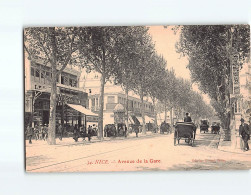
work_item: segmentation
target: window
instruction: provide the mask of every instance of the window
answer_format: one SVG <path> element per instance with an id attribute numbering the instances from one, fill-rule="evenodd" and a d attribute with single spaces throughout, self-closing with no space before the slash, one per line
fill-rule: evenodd
<path id="1" fill-rule="evenodd" d="M 61 76 L 61 84 L 64 84 L 64 76 Z"/>
<path id="2" fill-rule="evenodd" d="M 49 72 L 45 72 L 45 76 L 46 74 L 45 79 L 45 83 L 48 84 L 49 84 L 51 80 L 50 73 Z"/>
<path id="3" fill-rule="evenodd" d="M 71 79 L 69 79 L 69 85 L 73 87 L 73 80 Z"/>
<path id="4" fill-rule="evenodd" d="M 35 76 L 39 78 L 40 76 L 40 70 L 36 69 L 36 75 Z"/>
<path id="5" fill-rule="evenodd" d="M 92 107 L 95 107 L 95 98 L 93 98 L 92 101 Z"/>
<path id="6" fill-rule="evenodd" d="M 31 67 L 31 76 L 34 76 L 34 68 Z"/>
<path id="7" fill-rule="evenodd" d="M 98 102 L 99 98 L 96 98 L 96 106 L 98 106 Z"/>
<path id="8" fill-rule="evenodd" d="M 35 81 L 39 82 L 40 80 L 40 70 L 38 69 L 36 69 L 35 74 Z"/>
<path id="9" fill-rule="evenodd" d="M 34 75 L 35 77 L 35 72 L 34 68 L 31 67 L 31 80 L 34 81 L 35 80 Z"/>
<path id="10" fill-rule="evenodd" d="M 107 98 L 107 102 L 110 103 L 115 103 L 115 96 L 108 96 Z"/>
<path id="11" fill-rule="evenodd" d="M 45 72 L 43 71 L 41 71 L 41 82 L 44 83 L 45 83 Z"/>
<path id="12" fill-rule="evenodd" d="M 64 78 L 64 83 L 65 85 L 69 85 L 69 79 L 66 75 Z"/>

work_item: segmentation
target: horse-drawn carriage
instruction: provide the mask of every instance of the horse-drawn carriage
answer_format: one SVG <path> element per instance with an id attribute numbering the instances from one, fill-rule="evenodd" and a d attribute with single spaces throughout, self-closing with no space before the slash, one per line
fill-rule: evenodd
<path id="1" fill-rule="evenodd" d="M 116 136 L 117 133 L 116 128 L 114 124 L 107 124 L 106 126 L 105 124 L 104 131 L 104 136 L 107 137 L 112 137 Z"/>
<path id="2" fill-rule="evenodd" d="M 176 145 L 176 140 L 179 144 L 180 139 L 185 139 L 185 142 L 189 144 L 191 144 L 191 146 L 194 146 L 194 142 L 196 133 L 196 127 L 193 122 L 176 122 L 175 126 L 174 139 L 174 145 Z"/>
<path id="3" fill-rule="evenodd" d="M 115 124 L 109 124 L 105 125 L 104 130 L 105 137 L 118 137 L 125 136 L 126 132 L 127 133 L 126 131 L 127 129 L 125 124 L 123 123 L 119 123 L 118 125 L 117 123 L 117 128 Z"/>
<path id="4" fill-rule="evenodd" d="M 94 136 L 93 133 L 94 132 L 90 132 L 86 133 L 86 131 L 76 131 L 75 133 L 74 131 L 73 140 L 74 138 L 75 142 L 79 142 L 78 141 L 79 138 L 83 138 L 84 141 L 87 136 L 88 140 L 89 141 L 90 141 L 92 136 Z"/>
<path id="5" fill-rule="evenodd" d="M 158 128 L 154 123 L 150 123 L 150 122 L 146 124 L 147 128 L 147 131 L 151 131 L 152 132 L 157 133 L 158 129 Z"/>
<path id="6" fill-rule="evenodd" d="M 167 132 L 167 134 L 172 132 L 171 131 L 170 124 L 165 122 L 162 122 L 160 128 L 160 133 L 163 134 L 165 133 L 163 132 Z"/>
<path id="7" fill-rule="evenodd" d="M 211 128 L 211 133 L 215 134 L 219 134 L 220 130 L 220 124 L 216 122 L 213 122 Z"/>
<path id="8" fill-rule="evenodd" d="M 201 120 L 200 128 L 200 132 L 204 131 L 205 132 L 203 133 L 208 132 L 209 124 L 208 120 Z"/>

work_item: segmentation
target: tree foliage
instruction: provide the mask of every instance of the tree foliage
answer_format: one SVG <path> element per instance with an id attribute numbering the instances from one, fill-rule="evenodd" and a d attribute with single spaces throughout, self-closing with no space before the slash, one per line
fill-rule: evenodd
<path id="1" fill-rule="evenodd" d="M 238 55 L 238 65 L 241 67 L 243 63 L 249 55 L 250 45 L 250 36 L 249 38 L 250 31 L 248 25 L 209 25 L 205 26 L 199 25 L 201 26 L 181 26 L 181 32 L 180 41 L 177 45 L 177 51 L 188 57 L 189 61 L 188 67 L 191 73 L 192 81 L 198 83 L 200 90 L 206 93 L 220 105 L 215 107 L 224 122 L 226 118 L 228 116 L 226 108 L 230 105 L 231 80 L 231 58 L 233 54 Z"/>

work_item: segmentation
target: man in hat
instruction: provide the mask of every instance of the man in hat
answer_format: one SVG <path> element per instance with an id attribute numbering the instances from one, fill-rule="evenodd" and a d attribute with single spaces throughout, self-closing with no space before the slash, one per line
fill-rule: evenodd
<path id="1" fill-rule="evenodd" d="M 245 123 L 243 118 L 241 118 L 241 124 L 239 128 L 239 134 L 242 139 L 244 143 L 244 151 L 248 151 L 249 149 L 248 141 L 250 138 L 249 126 Z"/>
<path id="2" fill-rule="evenodd" d="M 190 116 L 189 117 L 189 113 L 186 113 L 186 115 L 184 119 L 184 122 L 192 122 L 192 120 Z"/>

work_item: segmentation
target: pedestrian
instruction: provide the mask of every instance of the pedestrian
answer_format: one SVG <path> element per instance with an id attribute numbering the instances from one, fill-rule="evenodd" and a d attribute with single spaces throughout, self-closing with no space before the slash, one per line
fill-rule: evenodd
<path id="1" fill-rule="evenodd" d="M 242 117 L 241 119 L 241 124 L 239 128 L 239 134 L 242 139 L 244 143 L 243 149 L 244 151 L 248 151 L 249 149 L 248 140 L 250 139 L 250 135 L 248 123 L 247 125 Z"/>
<path id="2" fill-rule="evenodd" d="M 136 135 L 137 138 L 138 136 L 139 130 L 139 126 L 137 125 L 135 125 L 134 128 Z"/>
<path id="3" fill-rule="evenodd" d="M 74 136 L 74 138 L 73 138 L 75 141 L 76 143 L 78 141 L 79 135 L 79 130 L 77 125 L 76 123 L 73 130 Z"/>
<path id="4" fill-rule="evenodd" d="M 125 125 L 123 126 L 125 134 L 125 139 L 127 136 L 127 126 Z"/>
<path id="5" fill-rule="evenodd" d="M 43 128 L 43 137 L 44 141 L 47 140 L 48 136 L 48 126 L 46 123 Z"/>
<path id="6" fill-rule="evenodd" d="M 42 140 L 43 138 L 43 127 L 41 123 L 38 128 L 39 135 L 39 139 Z"/>
<path id="7" fill-rule="evenodd" d="M 29 144 L 32 144 L 32 139 L 31 141 L 33 133 L 32 130 L 32 128 L 28 125 L 26 129 L 26 136 L 27 136 L 29 140 Z"/>
<path id="8" fill-rule="evenodd" d="M 192 122 L 192 120 L 190 116 L 189 117 L 189 113 L 186 113 L 186 115 L 184 119 L 184 122 Z"/>
<path id="9" fill-rule="evenodd" d="M 88 128 L 88 134 L 91 135 L 92 135 L 93 131 L 92 133 L 93 130 L 91 125 L 89 125 Z"/>
<path id="10" fill-rule="evenodd" d="M 37 123 L 34 129 L 35 139 L 38 140 L 39 138 L 39 127 Z"/>
<path id="11" fill-rule="evenodd" d="M 63 132 L 63 128 L 61 124 L 59 124 L 58 128 L 59 138 L 62 142 Z"/>

